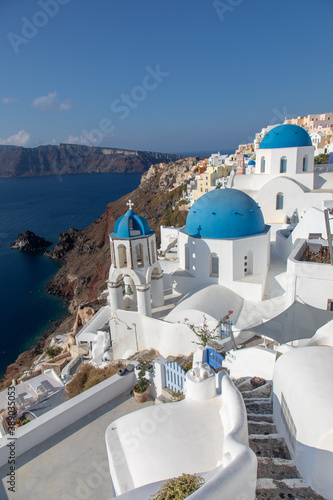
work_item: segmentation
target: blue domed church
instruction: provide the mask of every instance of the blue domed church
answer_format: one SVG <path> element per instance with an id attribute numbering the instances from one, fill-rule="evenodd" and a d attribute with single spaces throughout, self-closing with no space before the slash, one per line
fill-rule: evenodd
<path id="1" fill-rule="evenodd" d="M 113 313 L 118 309 L 134 310 L 146 316 L 151 316 L 151 308 L 160 306 L 164 304 L 163 281 L 163 274 L 160 264 L 157 259 L 156 239 L 155 232 L 150 229 L 148 223 L 143 217 L 136 214 L 132 208 L 133 203 L 129 200 L 127 204 L 129 208 L 126 213 L 117 220 L 114 227 L 114 231 L 110 235 L 111 264 L 108 283 L 110 308 Z"/>
<path id="2" fill-rule="evenodd" d="M 236 189 L 216 189 L 205 194 L 196 201 L 189 211 L 185 228 L 179 231 L 179 248 L 180 266 L 191 276 L 195 278 L 195 288 L 213 284 L 219 284 L 225 286 L 245 299 L 262 301 L 270 258 L 270 227 L 265 225 L 262 211 L 256 202 L 245 193 Z"/>
<path id="3" fill-rule="evenodd" d="M 256 173 L 261 174 L 285 174 L 292 177 L 298 174 L 312 173 L 314 164 L 314 148 L 310 137 L 307 131 L 300 126 L 289 124 L 284 124 L 275 127 L 264 137 L 260 144 L 257 154 L 256 169 Z M 309 180 L 304 177 L 305 183 Z M 313 186 L 307 186 L 313 188 Z"/>
<path id="4" fill-rule="evenodd" d="M 317 191 L 325 182 L 314 169 L 314 148 L 309 133 L 300 126 L 291 124 L 276 125 L 263 138 L 256 152 L 255 169 L 246 173 L 252 175 L 239 175 L 234 178 L 232 186 L 248 193 L 254 198 L 261 207 L 266 223 L 271 224 L 287 224 L 292 221 L 296 223 L 311 206 L 320 208 L 326 195 Z"/>

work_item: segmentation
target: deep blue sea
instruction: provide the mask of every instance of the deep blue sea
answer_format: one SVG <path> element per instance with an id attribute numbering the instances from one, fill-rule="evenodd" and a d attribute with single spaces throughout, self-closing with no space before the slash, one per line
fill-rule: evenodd
<path id="1" fill-rule="evenodd" d="M 81 229 L 90 224 L 105 211 L 106 204 L 117 199 L 136 188 L 140 182 L 141 174 L 77 174 L 79 175 L 0 179 L 0 325 L 0 378 L 10 363 L 14 362 L 21 352 L 30 348 L 52 325 L 54 321 L 59 319 L 67 313 L 67 309 L 62 300 L 47 294 L 44 287 L 46 283 L 59 267 L 57 263 L 43 256 L 43 251 L 28 253 L 9 248 L 10 242 L 15 240 L 18 234 L 28 229 L 56 244 L 59 234 L 72 227 Z"/>

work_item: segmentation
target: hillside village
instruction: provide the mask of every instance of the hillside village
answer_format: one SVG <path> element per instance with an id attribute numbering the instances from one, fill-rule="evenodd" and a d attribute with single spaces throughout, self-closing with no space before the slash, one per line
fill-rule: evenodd
<path id="1" fill-rule="evenodd" d="M 230 156 L 214 152 L 209 158 L 186 158 L 170 164 L 154 164 L 142 177 L 140 190 L 121 200 L 111 215 L 109 211 L 94 226 L 100 225 L 100 244 L 89 253 L 82 250 L 90 238 L 81 231 L 79 267 L 89 260 L 99 269 L 93 292 L 80 299 L 72 290 L 71 305 L 75 318 L 67 332 L 55 336 L 47 350 L 34 360 L 32 367 L 0 393 L 0 468 L 2 475 L 0 498 L 45 498 L 50 487 L 59 499 L 94 498 L 148 499 L 169 479 L 184 474 L 199 474 L 203 483 L 189 498 L 223 499 L 333 498 L 332 468 L 333 464 L 333 377 L 333 113 L 294 118 L 262 129 L 251 144 L 243 144 Z M 68 388 L 89 364 L 89 370 L 112 370 L 112 375 L 67 401 Z M 146 205 L 141 193 L 154 189 L 154 199 L 164 207 L 158 219 L 151 216 L 155 209 Z M 61 271 L 62 289 L 69 289 L 67 261 Z M 17 478 L 17 497 L 6 483 Z M 8 442 L 12 444 L 14 463 L 10 470 Z M 146 399 L 141 404 L 134 399 L 132 388 Z M 112 260 L 106 262 L 106 245 Z M 157 219 L 161 222 L 157 239 Z"/>

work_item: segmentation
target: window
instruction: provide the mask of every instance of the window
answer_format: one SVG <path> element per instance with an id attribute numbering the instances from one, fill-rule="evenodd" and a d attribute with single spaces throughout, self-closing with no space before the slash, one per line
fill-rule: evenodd
<path id="1" fill-rule="evenodd" d="M 219 275 L 219 260 L 218 256 L 214 253 L 213 252 L 210 256 L 210 261 L 211 259 L 210 265 L 211 269 L 209 270 L 211 271 L 210 274 L 212 276 L 218 277 Z"/>
<path id="2" fill-rule="evenodd" d="M 190 258 L 189 249 L 186 245 L 185 247 L 185 269 L 190 269 Z"/>
<path id="3" fill-rule="evenodd" d="M 276 196 L 276 210 L 282 210 L 284 206 L 284 197 L 283 193 L 278 193 Z"/>
<path id="4" fill-rule="evenodd" d="M 136 252 L 136 256 L 137 264 L 138 267 L 143 267 L 143 246 L 140 242 L 135 248 Z"/>
<path id="5" fill-rule="evenodd" d="M 280 161 L 280 173 L 286 173 L 287 169 L 287 159 L 286 157 L 282 157 Z"/>
<path id="6" fill-rule="evenodd" d="M 308 160 L 307 156 L 304 156 L 303 159 L 303 164 L 302 168 L 303 172 L 307 172 L 308 170 Z"/>
<path id="7" fill-rule="evenodd" d="M 252 251 L 248 251 L 246 255 L 244 257 L 244 275 L 246 276 L 253 275 L 253 253 Z"/>
<path id="8" fill-rule="evenodd" d="M 156 259 L 155 258 L 155 248 L 154 241 L 151 241 L 151 263 L 154 263 Z"/>
<path id="9" fill-rule="evenodd" d="M 127 258 L 126 247 L 123 245 L 119 245 L 118 248 L 118 253 L 119 267 L 127 267 Z"/>
<path id="10" fill-rule="evenodd" d="M 265 157 L 262 157 L 261 160 L 261 167 L 260 172 L 263 173 L 265 172 Z"/>

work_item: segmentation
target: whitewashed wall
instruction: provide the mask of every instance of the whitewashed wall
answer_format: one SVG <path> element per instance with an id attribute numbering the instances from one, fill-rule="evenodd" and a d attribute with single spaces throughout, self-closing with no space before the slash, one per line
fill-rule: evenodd
<path id="1" fill-rule="evenodd" d="M 219 377 L 220 387 L 225 403 L 220 411 L 220 415 L 225 433 L 223 445 L 223 463 L 210 472 L 203 474 L 206 483 L 198 490 L 191 495 L 192 500 L 221 500 L 221 492 L 224 500 L 233 500 L 237 499 L 250 500 L 255 500 L 257 461 L 255 454 L 248 446 L 247 416 L 243 399 L 227 375 L 220 372 Z M 151 495 L 157 492 L 160 486 L 164 481 L 150 484 L 118 496 L 119 500 L 146 500 Z"/>
<path id="2" fill-rule="evenodd" d="M 328 299 L 333 299 L 333 267 L 329 264 L 325 264 L 314 262 L 308 262 L 299 260 L 306 250 L 307 240 L 301 240 L 289 257 L 287 263 L 287 279 L 286 302 L 286 307 L 288 307 L 297 299 L 315 307 L 327 310 L 327 303 Z"/>
<path id="3" fill-rule="evenodd" d="M 328 500 L 333 500 L 333 429 L 332 425 L 333 405 L 333 382 L 331 377 L 333 362 L 333 347 L 302 347 L 289 351 L 279 358 L 276 363 L 273 378 L 273 402 L 274 420 L 279 431 L 285 438 L 292 456 L 302 476 L 311 486 L 315 490 Z M 281 415 L 281 405 L 282 393 L 285 400 L 294 425 L 296 435 L 295 440 L 291 439 Z"/>

